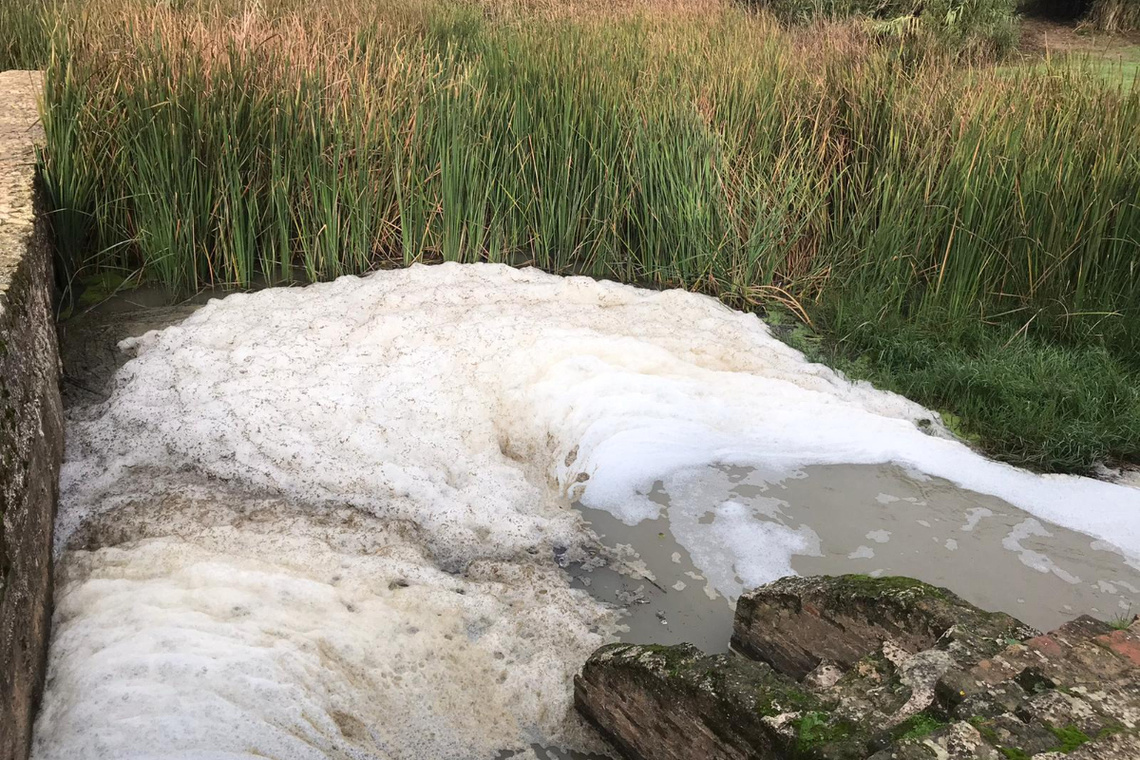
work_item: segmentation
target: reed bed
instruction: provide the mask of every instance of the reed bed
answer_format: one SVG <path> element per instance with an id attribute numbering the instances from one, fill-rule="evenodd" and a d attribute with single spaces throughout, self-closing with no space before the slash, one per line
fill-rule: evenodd
<path id="1" fill-rule="evenodd" d="M 1120 32 L 1140 30 L 1140 0 L 1092 0 L 1087 17 L 1087 22 L 1096 29 L 1112 32 Z"/>
<path id="2" fill-rule="evenodd" d="M 133 271 L 183 293 L 206 286 L 319 280 L 420 261 L 493 261 L 706 292 L 740 308 L 783 309 L 824 332 L 831 346 L 885 356 L 883 325 L 922 331 L 956 350 L 969 350 L 979 331 L 1002 342 L 1095 347 L 1126 375 L 1136 367 L 1140 229 L 1140 92 L 1072 63 L 1030 71 L 964 63 L 954 52 L 876 34 L 864 26 L 818 21 L 808 28 L 786 28 L 764 13 L 718 2 L 601 4 L 492 2 L 469 4 L 360 0 L 262 5 L 215 0 L 160 5 L 96 0 L 70 10 L 54 29 L 47 64 L 43 169 L 65 272 Z M 1134 457 L 1121 443 L 1137 426 L 1060 455 L 1011 459 L 1078 470 L 1099 457 Z M 1140 424 L 1140 398 L 1120 398 L 1127 424 Z"/>
<path id="3" fill-rule="evenodd" d="M 51 46 L 51 36 L 54 26 L 54 17 L 53 9 L 48 0 L 14 0 L 0 4 L 0 71 L 15 69 L 39 69 L 47 59 Z"/>

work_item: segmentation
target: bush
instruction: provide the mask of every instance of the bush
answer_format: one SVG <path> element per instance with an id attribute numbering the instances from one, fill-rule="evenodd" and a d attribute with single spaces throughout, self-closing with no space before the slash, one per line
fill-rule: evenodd
<path id="1" fill-rule="evenodd" d="M 1122 32 L 1140 30 L 1140 0 L 1023 0 L 1018 10 L 1026 14 L 1061 21 L 1079 21 L 1084 25 L 1101 31 L 1112 32 Z"/>

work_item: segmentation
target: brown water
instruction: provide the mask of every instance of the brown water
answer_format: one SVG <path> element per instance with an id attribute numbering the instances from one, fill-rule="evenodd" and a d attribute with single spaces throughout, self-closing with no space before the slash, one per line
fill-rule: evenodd
<path id="1" fill-rule="evenodd" d="M 1005 611 L 1040 629 L 1050 629 L 1082 613 L 1110 620 L 1140 612 L 1140 570 L 1119 553 L 1082 534 L 1047 523 L 995 498 L 963 490 L 948 482 L 912 474 L 894 466 L 843 466 L 809 467 L 795 477 L 769 483 L 760 470 L 738 467 L 711 468 L 686 484 L 685 497 L 691 511 L 694 494 L 708 507 L 703 519 L 711 523 L 716 507 L 730 500 L 747 508 L 755 521 L 770 521 L 818 538 L 807 552 L 790 556 L 791 569 L 801 575 L 855 573 L 911 576 L 949 589 L 982 608 Z M 606 546 L 617 547 L 643 571 L 621 575 L 612 570 L 574 571 L 577 579 L 602 600 L 624 604 L 628 610 L 626 641 L 669 644 L 688 640 L 708 651 L 727 651 L 734 594 L 714 588 L 707 578 L 711 568 L 697 564 L 675 534 L 690 535 L 692 526 L 677 531 L 670 520 L 671 495 L 659 484 L 649 496 L 664 507 L 660 518 L 629 527 L 604 512 L 576 505 Z"/>

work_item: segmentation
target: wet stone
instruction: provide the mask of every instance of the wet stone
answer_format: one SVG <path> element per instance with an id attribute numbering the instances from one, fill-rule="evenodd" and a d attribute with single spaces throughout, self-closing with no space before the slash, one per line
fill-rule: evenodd
<path id="1" fill-rule="evenodd" d="M 627 757 L 647 759 L 789 757 L 841 760 L 863 758 L 869 737 L 866 728 L 835 713 L 835 702 L 815 694 L 766 665 L 730 655 L 705 655 L 690 645 L 669 646 L 616 644 L 601 648 L 589 660 L 575 683 L 575 699 L 580 712 L 615 743 Z"/>
<path id="2" fill-rule="evenodd" d="M 859 575 L 809 578 L 786 577 L 741 596 L 737 606 L 733 645 L 745 654 L 768 662 L 781 671 L 800 679 L 826 658 L 848 668 L 885 639 L 912 653 L 927 649 L 941 641 L 944 649 L 952 646 L 965 659 L 980 659 L 1001 649 L 1007 640 L 1033 635 L 1034 630 L 1006 614 L 985 612 L 965 602 L 950 591 L 907 578 L 875 578 Z"/>
<path id="3" fill-rule="evenodd" d="M 784 578 L 742 596 L 732 640 L 743 656 L 705 655 L 694 647 L 610 646 L 595 652 L 576 683 L 577 708 L 628 758 L 822 758 L 978 760 L 1140 759 L 1140 669 L 1132 655 L 1140 637 L 1138 622 L 1122 630 L 1086 616 L 1043 635 L 1012 618 L 978 609 L 950 592 L 906 578 L 837 577 Z"/>

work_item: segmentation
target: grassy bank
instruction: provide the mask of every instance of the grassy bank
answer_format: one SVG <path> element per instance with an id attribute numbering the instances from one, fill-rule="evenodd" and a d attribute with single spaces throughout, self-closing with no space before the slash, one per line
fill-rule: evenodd
<path id="1" fill-rule="evenodd" d="M 1140 380 L 1134 367 L 1097 344 L 1071 345 L 1023 334 L 1009 326 L 989 326 L 982 323 L 952 326 L 908 321 L 895 317 L 881 321 L 878 313 L 868 313 L 875 326 L 837 334 L 826 329 L 816 331 L 794 321 L 792 314 L 769 314 L 777 334 L 815 360 L 835 366 L 851 376 L 916 399 L 942 412 L 944 421 L 957 434 L 993 457 L 1038 470 L 1086 473 L 1095 462 L 1115 466 L 1140 461 Z"/>
<path id="2" fill-rule="evenodd" d="M 161 6 L 91 0 L 57 29 L 48 68 L 44 181 L 56 209 L 53 220 L 68 274 L 133 270 L 182 292 L 217 283 L 245 286 L 257 278 L 317 280 L 416 261 L 498 261 L 709 293 L 738 308 L 784 309 L 821 332 L 826 359 L 961 418 L 960 427 L 1000 457 L 1041 468 L 1082 471 L 1101 459 L 1136 461 L 1140 429 L 1136 250 L 1140 240 L 1140 92 L 1077 65 L 1014 71 L 964 63 L 957 51 L 879 34 L 862 24 L 781 25 L 768 15 L 721 3 L 526 7 L 505 3 L 461 5 L 363 0 L 248 8 L 219 0 Z"/>

